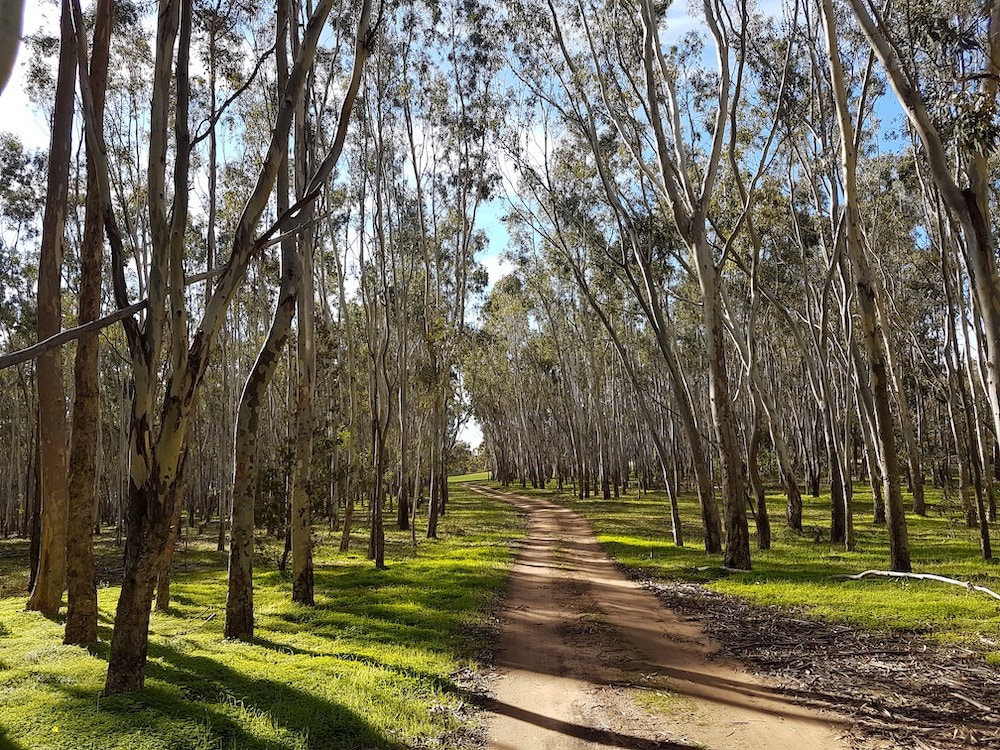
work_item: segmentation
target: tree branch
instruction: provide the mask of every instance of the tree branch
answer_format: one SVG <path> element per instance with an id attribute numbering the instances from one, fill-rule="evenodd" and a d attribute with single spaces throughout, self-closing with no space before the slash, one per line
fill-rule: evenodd
<path id="1" fill-rule="evenodd" d="M 832 580 L 860 580 L 866 577 L 873 576 L 897 578 L 905 578 L 936 581 L 965 588 L 971 591 L 980 591 L 1000 601 L 1000 595 L 989 588 L 958 580 L 933 574 L 924 574 L 894 571 L 869 570 L 853 575 L 840 575 L 832 576 Z"/>
<path id="2" fill-rule="evenodd" d="M 36 358 L 47 351 L 75 340 L 89 333 L 101 330 L 146 308 L 149 301 L 145 298 L 125 307 L 116 310 L 108 315 L 73 328 L 67 329 L 29 347 L 0 356 L 0 370 L 5 369 Z M 185 287 L 207 280 L 222 273 L 227 267 L 222 266 L 212 270 L 186 277 L 184 281 Z"/>
<path id="3" fill-rule="evenodd" d="M 77 339 L 87 334 L 101 330 L 144 309 L 148 301 L 144 299 L 127 307 L 119 309 L 109 315 L 79 326 L 62 331 L 31 346 L 5 355 L 0 356 L 0 370 L 5 369 L 38 357 L 50 350 Z"/>

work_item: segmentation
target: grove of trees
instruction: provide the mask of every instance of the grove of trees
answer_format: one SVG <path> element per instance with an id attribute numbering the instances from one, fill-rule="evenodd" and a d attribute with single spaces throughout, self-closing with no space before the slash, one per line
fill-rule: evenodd
<path id="1" fill-rule="evenodd" d="M 433 540 L 448 506 L 448 474 L 478 468 L 458 433 L 474 418 L 495 479 L 613 497 L 657 487 L 667 490 L 675 545 L 691 544 L 678 512 L 678 494 L 693 491 L 701 508 L 701 544 L 731 569 L 750 569 L 753 543 L 767 550 L 775 522 L 802 533 L 802 496 L 829 488 L 830 542 L 854 549 L 853 483 L 871 484 L 871 519 L 885 526 L 891 570 L 911 570 L 905 513 L 926 514 L 925 483 L 945 488 L 990 559 L 1000 457 L 1000 284 L 995 243 L 1000 4 L 959 0 L 788 0 L 781 6 L 707 0 L 690 12 L 650 0 L 413 0 L 277 0 L 274 8 L 240 0 L 60 0 L 60 25 L 25 39 L 28 96 L 52 121 L 50 148 L 35 152 L 11 132 L 0 136 L 0 373 L 0 533 L 33 540 L 29 608 L 54 615 L 68 592 L 67 644 L 98 639 L 94 534 L 112 534 L 123 547 L 122 585 L 109 657 L 107 693 L 142 689 L 151 605 L 169 606 L 171 554 L 183 527 L 218 525 L 218 547 L 230 556 L 225 636 L 252 638 L 255 537 L 283 537 L 293 600 L 313 604 L 312 536 L 319 522 L 341 534 L 342 549 L 362 513 L 374 566 L 385 567 L 385 523 Z M 502 206 L 511 274 L 490 280 L 483 265 L 496 206 Z M 781 487 L 784 508 L 768 508 L 767 484 Z"/>

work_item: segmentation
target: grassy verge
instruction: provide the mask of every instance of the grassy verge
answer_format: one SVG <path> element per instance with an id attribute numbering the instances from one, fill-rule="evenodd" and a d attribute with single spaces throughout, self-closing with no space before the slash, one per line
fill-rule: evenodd
<path id="1" fill-rule="evenodd" d="M 0 750 L 57 748 L 155 750 L 318 748 L 323 749 L 453 747 L 467 724 L 462 690 L 452 677 L 483 645 L 484 617 L 505 582 L 510 560 L 508 541 L 520 524 L 508 507 L 455 488 L 440 527 L 442 539 L 411 546 L 408 532 L 387 532 L 388 571 L 375 571 L 365 557 L 365 530 L 360 528 L 351 553 L 337 553 L 339 537 L 321 536 L 316 551 L 316 608 L 307 608 L 290 603 L 290 579 L 263 560 L 256 577 L 257 638 L 250 644 L 222 640 L 226 587 L 225 558 L 206 541 L 178 553 L 171 610 L 153 614 L 146 691 L 133 696 L 100 698 L 117 587 L 100 590 L 101 645 L 89 650 L 61 645 L 62 622 L 24 611 L 24 595 L 0 598 Z M 17 575 L 10 563 L 16 546 L 0 549 L 8 586 Z"/>
<path id="2" fill-rule="evenodd" d="M 886 579 L 840 582 L 830 576 L 887 568 L 889 556 L 885 530 L 871 522 L 871 499 L 867 487 L 855 487 L 856 551 L 849 553 L 829 541 L 829 496 L 804 498 L 804 533 L 794 533 L 784 526 L 784 496 L 776 493 L 768 497 L 773 533 L 771 551 L 752 550 L 753 571 L 729 575 L 721 568 L 721 557 L 705 554 L 696 497 L 682 496 L 681 510 L 686 546 L 678 549 L 670 541 L 670 515 L 666 498 L 658 493 L 606 501 L 599 499 L 578 500 L 567 492 L 558 496 L 553 490 L 524 490 L 525 494 L 548 494 L 589 518 L 601 543 L 620 563 L 655 578 L 703 582 L 718 591 L 742 597 L 752 603 L 807 608 L 813 616 L 868 628 L 917 631 L 986 652 L 990 661 L 1000 660 L 1000 603 L 984 595 L 937 583 Z M 1000 566 L 980 559 L 977 531 L 965 528 L 959 508 L 946 501 L 939 490 L 928 488 L 928 501 L 934 508 L 928 517 L 907 516 L 914 571 L 933 573 L 970 581 L 1000 592 Z"/>
<path id="3" fill-rule="evenodd" d="M 484 482 L 489 480 L 490 473 L 486 471 L 476 473 L 452 476 L 448 478 L 449 484 L 458 484 L 466 482 Z"/>

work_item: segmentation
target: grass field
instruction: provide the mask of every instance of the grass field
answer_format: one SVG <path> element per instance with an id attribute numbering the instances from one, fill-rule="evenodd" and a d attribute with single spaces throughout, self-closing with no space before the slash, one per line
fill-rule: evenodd
<path id="1" fill-rule="evenodd" d="M 277 543 L 263 544 L 256 575 L 257 638 L 250 643 L 224 641 L 225 555 L 215 551 L 212 533 L 190 538 L 177 555 L 171 610 L 153 615 L 146 691 L 132 696 L 100 698 L 117 589 L 106 584 L 100 589 L 101 645 L 91 649 L 61 646 L 62 622 L 24 611 L 26 543 L 0 540 L 0 750 L 75 748 L 106 750 L 218 750 L 455 748 L 472 726 L 459 674 L 489 636 L 489 615 L 506 578 L 511 553 L 509 543 L 522 526 L 509 507 L 462 490 L 457 481 L 487 481 L 485 474 L 454 478 L 449 513 L 441 520 L 441 539 L 412 546 L 407 532 L 387 531 L 388 571 L 376 571 L 365 557 L 365 528 L 359 528 L 350 553 L 337 552 L 338 537 L 318 531 L 315 609 L 291 604 L 289 576 L 276 570 Z M 774 533 L 772 551 L 754 551 L 754 571 L 732 575 L 721 569 L 721 558 L 703 552 L 696 500 L 681 498 L 686 547 L 669 543 L 669 510 L 664 496 L 651 493 L 614 500 L 580 499 L 550 490 L 510 489 L 555 498 L 588 517 L 605 548 L 623 564 L 656 578 L 695 581 L 755 603 L 805 608 L 814 616 L 869 628 L 913 630 L 971 647 L 1000 662 L 1000 607 L 995 600 L 954 587 L 913 581 L 833 582 L 831 575 L 887 566 L 885 531 L 868 521 L 869 497 L 860 485 L 856 490 L 857 551 L 848 554 L 828 541 L 828 498 L 805 498 L 805 532 L 796 535 L 783 526 L 783 497 L 769 497 Z M 960 512 L 931 491 L 931 517 L 908 517 L 914 570 L 944 574 L 1000 590 L 1000 568 L 980 559 L 976 534 L 962 524 Z M 111 576 L 121 552 L 108 541 L 100 542 L 100 568 Z"/>
<path id="2" fill-rule="evenodd" d="M 876 629 L 918 631 L 983 652 L 990 661 L 1000 662 L 1000 603 L 989 596 L 938 583 L 899 579 L 868 579 L 861 581 L 834 581 L 832 576 L 888 567 L 888 545 L 884 529 L 871 523 L 871 496 L 867 487 L 855 486 L 854 503 L 857 550 L 849 553 L 829 541 L 829 497 L 804 497 L 804 533 L 791 532 L 784 524 L 784 496 L 776 493 L 768 497 L 772 526 L 772 550 L 765 552 L 752 549 L 753 571 L 734 574 L 723 571 L 721 557 L 705 554 L 696 497 L 681 496 L 681 511 L 686 545 L 679 549 L 670 542 L 670 513 L 665 495 L 653 493 L 606 501 L 598 498 L 579 500 L 570 494 L 513 486 L 512 491 L 550 496 L 588 517 L 601 543 L 613 557 L 630 568 L 659 579 L 703 582 L 718 591 L 738 596 L 756 604 L 806 608 L 816 617 Z M 929 517 L 907 516 L 914 571 L 938 574 L 979 584 L 1000 592 L 1000 566 L 981 559 L 977 531 L 965 528 L 960 509 L 944 499 L 940 490 L 928 488 L 928 502 L 934 507 Z M 999 530 L 995 524 L 990 527 L 995 540 Z"/>
<path id="3" fill-rule="evenodd" d="M 455 487 L 440 529 L 442 539 L 411 546 L 408 532 L 387 531 L 387 571 L 376 571 L 365 557 L 365 529 L 360 529 L 349 554 L 337 552 L 338 539 L 320 532 L 316 552 L 316 608 L 290 603 L 290 578 L 274 568 L 274 550 L 262 554 L 256 577 L 257 638 L 249 644 L 222 640 L 226 587 L 226 560 L 205 535 L 177 553 L 171 611 L 153 613 L 146 689 L 138 695 L 101 698 L 117 588 L 105 587 L 100 590 L 101 645 L 89 650 L 61 645 L 62 621 L 23 611 L 25 596 L 12 591 L 24 585 L 23 543 L 0 542 L 0 734 L 0 750 L 43 750 L 47 748 L 149 750 L 321 748 L 452 748 L 469 726 L 468 705 L 454 675 L 484 646 L 489 630 L 488 614 L 505 582 L 510 558 L 509 541 L 521 526 L 512 511 Z M 111 545 L 101 550 L 104 562 L 119 554 Z"/>

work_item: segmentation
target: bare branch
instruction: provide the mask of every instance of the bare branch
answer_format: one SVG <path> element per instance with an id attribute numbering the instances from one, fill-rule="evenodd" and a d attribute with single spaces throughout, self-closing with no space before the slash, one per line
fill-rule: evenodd
<path id="1" fill-rule="evenodd" d="M 199 128 L 207 123 L 209 127 L 192 138 L 189 145 L 192 148 L 205 139 L 223 116 L 228 108 L 251 86 L 264 63 L 274 52 L 276 46 L 272 45 L 258 60 L 253 70 L 245 83 L 230 95 L 210 118 L 204 118 L 199 124 Z"/>
<path id="2" fill-rule="evenodd" d="M 864 578 L 874 576 L 896 578 L 904 578 L 933 581 L 958 586 L 971 591 L 980 591 L 1000 601 L 1000 595 L 988 588 L 959 580 L 933 574 L 923 574 L 895 571 L 869 570 L 853 575 L 840 575 L 832 576 L 832 580 L 860 580 Z"/>
<path id="3" fill-rule="evenodd" d="M 67 329 L 29 347 L 0 356 L 0 370 L 34 359 L 51 349 L 64 345 L 89 333 L 101 330 L 117 322 L 128 318 L 146 308 L 148 300 L 144 298 L 123 308 L 118 309 L 108 315 L 73 328 Z M 207 280 L 222 273 L 227 268 L 223 266 L 209 271 L 186 277 L 184 281 L 185 287 Z"/>
<path id="4" fill-rule="evenodd" d="M 119 309 L 109 315 L 79 326 L 62 331 L 44 340 L 24 349 L 0 356 L 0 370 L 5 369 L 38 357 L 44 353 L 83 336 L 87 334 L 101 330 L 144 309 L 148 301 L 144 299 L 125 308 Z"/>

